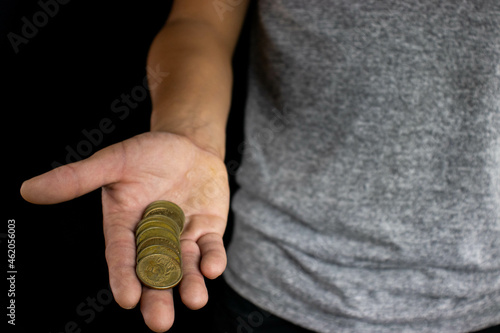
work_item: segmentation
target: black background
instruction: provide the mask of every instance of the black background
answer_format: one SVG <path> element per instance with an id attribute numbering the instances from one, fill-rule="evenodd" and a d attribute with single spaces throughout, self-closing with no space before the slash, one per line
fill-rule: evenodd
<path id="1" fill-rule="evenodd" d="M 6 236 L 8 219 L 16 219 L 16 327 L 9 326 L 9 331 L 64 332 L 67 323 L 74 322 L 82 332 L 97 332 L 107 329 L 118 332 L 150 332 L 143 320 L 138 306 L 132 310 L 121 309 L 109 296 L 108 274 L 104 254 L 100 189 L 71 201 L 55 205 L 39 206 L 25 202 L 18 192 L 24 180 L 52 169 L 54 161 L 64 164 L 68 152 L 66 146 L 76 149 L 78 143 L 85 139 L 82 131 L 96 129 L 103 118 L 110 118 L 115 130 L 103 136 L 102 142 L 92 148 L 92 153 L 107 146 L 148 130 L 151 107 L 149 98 L 143 101 L 123 120 L 111 111 L 111 103 L 142 83 L 146 75 L 146 56 L 152 40 L 168 16 L 171 1 L 90 1 L 74 0 L 59 6 L 57 13 L 38 29 L 36 35 L 20 45 L 17 54 L 8 38 L 9 32 L 22 36 L 23 16 L 33 23 L 33 15 L 43 10 L 37 1 L 2 0 L 0 11 L 1 42 L 0 57 L 2 135 L 3 159 L 2 185 L 1 270 L 5 275 L 8 269 Z M 248 29 L 247 21 L 234 58 L 235 86 L 232 109 L 228 127 L 228 142 L 226 162 L 233 161 L 232 168 L 239 163 L 240 157 L 236 147 L 243 141 L 241 125 L 245 95 Z M 207 323 L 211 318 L 211 303 L 218 290 L 220 280 L 208 281 L 210 297 L 209 305 L 201 310 L 190 311 L 180 302 L 176 291 L 176 320 L 171 332 L 209 331 Z M 5 278 L 2 289 L 2 325 L 7 322 L 7 294 L 9 287 Z M 99 310 L 92 311 L 88 303 L 91 298 L 97 299 Z M 225 242 L 229 243 L 232 223 L 230 217 Z M 231 177 L 233 193 L 237 187 Z"/>

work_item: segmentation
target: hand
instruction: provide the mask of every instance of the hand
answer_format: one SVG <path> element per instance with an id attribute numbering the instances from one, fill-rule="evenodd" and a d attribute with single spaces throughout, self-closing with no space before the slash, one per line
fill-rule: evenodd
<path id="1" fill-rule="evenodd" d="M 148 132 L 102 149 L 87 159 L 60 167 L 26 181 L 21 188 L 21 194 L 27 201 L 38 204 L 51 204 L 73 199 L 102 186 L 103 225 L 106 249 L 105 254 L 109 271 L 110 286 L 116 301 L 123 308 L 132 308 L 141 300 L 141 311 L 147 325 L 154 331 L 166 331 L 172 326 L 174 317 L 172 290 L 154 290 L 142 286 L 135 273 L 135 263 L 136 251 L 134 230 L 148 204 L 156 200 L 168 200 L 177 204 L 184 210 L 186 217 L 185 228 L 181 236 L 181 246 L 183 265 L 183 278 L 179 286 L 180 295 L 184 304 L 191 309 L 199 309 L 207 303 L 208 295 L 203 276 L 212 279 L 222 274 L 226 265 L 226 256 L 222 238 L 226 225 L 229 206 L 229 189 L 226 169 L 222 159 L 215 154 L 200 148 L 185 137 L 165 132 Z"/>

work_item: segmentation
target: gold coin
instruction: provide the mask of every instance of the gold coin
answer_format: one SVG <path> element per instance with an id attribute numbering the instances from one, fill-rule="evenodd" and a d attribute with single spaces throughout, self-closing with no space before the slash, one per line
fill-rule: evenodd
<path id="1" fill-rule="evenodd" d="M 145 247 L 140 251 L 137 252 L 137 261 L 139 261 L 143 258 L 149 255 L 154 254 L 164 254 L 169 256 L 177 260 L 180 265 L 181 261 L 181 258 L 175 249 L 167 245 L 151 245 L 146 247 Z"/>
<path id="2" fill-rule="evenodd" d="M 174 259 L 167 255 L 159 254 L 151 254 L 141 259 L 136 266 L 136 274 L 143 284 L 154 289 L 167 289 L 175 286 L 182 280 L 182 272 L 181 265 Z"/>
<path id="3" fill-rule="evenodd" d="M 170 218 L 162 215 L 158 216 L 150 216 L 140 221 L 136 228 L 136 235 L 148 228 L 153 227 L 162 227 L 171 230 L 175 235 L 179 235 L 180 233 L 178 226 L 176 222 Z"/>
<path id="4" fill-rule="evenodd" d="M 171 218 L 178 223 L 179 229 L 182 233 L 185 221 L 185 216 L 183 210 L 177 205 L 171 202 L 163 200 L 159 200 L 152 203 L 147 206 L 143 215 L 143 218 L 153 215 L 163 215 L 167 216 Z"/>
<path id="5" fill-rule="evenodd" d="M 165 215 L 151 215 L 141 219 L 138 223 L 136 227 L 136 229 L 138 228 L 142 225 L 151 221 L 161 221 L 165 223 L 170 225 L 180 232 L 179 228 L 178 227 L 178 223 L 173 219 L 172 218 Z"/>
<path id="6" fill-rule="evenodd" d="M 184 213 L 181 208 L 174 204 L 169 202 L 163 201 L 159 201 L 154 203 L 147 207 L 143 217 L 155 215 L 164 215 L 170 217 L 177 222 L 181 231 L 182 231 L 184 225 L 185 219 Z"/>
<path id="7" fill-rule="evenodd" d="M 169 246 L 175 250 L 176 250 L 179 257 L 181 253 L 180 248 L 180 244 L 172 241 L 171 239 L 162 237 L 152 237 L 154 238 L 149 238 L 143 241 L 137 245 L 137 253 L 138 253 L 143 249 L 146 247 L 153 245 L 165 245 Z"/>
<path id="8" fill-rule="evenodd" d="M 179 238 L 172 231 L 165 228 L 159 227 L 152 227 L 146 229 L 136 236 L 136 245 L 140 244 L 143 241 L 149 238 L 156 237 L 162 237 L 167 238 L 173 241 L 178 243 L 179 242 Z"/>

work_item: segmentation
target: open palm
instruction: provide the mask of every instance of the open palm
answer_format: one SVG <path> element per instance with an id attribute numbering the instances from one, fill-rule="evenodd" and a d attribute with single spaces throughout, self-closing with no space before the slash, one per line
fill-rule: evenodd
<path id="1" fill-rule="evenodd" d="M 226 256 L 222 239 L 226 225 L 229 206 L 229 191 L 226 168 L 220 157 L 197 146 L 185 137 L 163 132 L 152 132 L 139 135 L 101 150 L 85 160 L 63 166 L 26 181 L 22 186 L 21 193 L 26 200 L 38 204 L 52 204 L 72 199 L 96 189 L 102 187 L 103 224 L 106 247 L 106 258 L 109 270 L 110 285 L 117 303 L 124 308 L 132 308 L 141 300 L 141 309 L 146 323 L 153 331 L 166 331 L 173 325 L 174 313 L 172 290 L 156 290 L 141 286 L 135 272 L 135 261 L 136 251 L 134 230 L 148 204 L 156 200 L 168 200 L 176 203 L 183 209 L 186 216 L 185 228 L 181 236 L 181 246 L 183 265 L 183 277 L 179 291 L 183 302 L 191 309 L 198 309 L 206 304 L 208 297 L 203 276 L 213 279 L 223 273 L 226 265 Z"/>

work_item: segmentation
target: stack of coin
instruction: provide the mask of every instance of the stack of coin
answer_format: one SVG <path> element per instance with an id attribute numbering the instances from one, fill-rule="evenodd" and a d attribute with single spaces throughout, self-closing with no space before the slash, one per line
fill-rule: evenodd
<path id="1" fill-rule="evenodd" d="M 143 284 L 151 288 L 158 289 L 166 289 L 171 288 L 178 284 L 182 278 L 182 264 L 179 238 L 184 226 L 185 217 L 181 208 L 172 202 L 162 200 L 153 202 L 146 207 L 142 218 L 136 228 L 136 243 L 137 247 L 136 268 L 137 275 Z"/>

